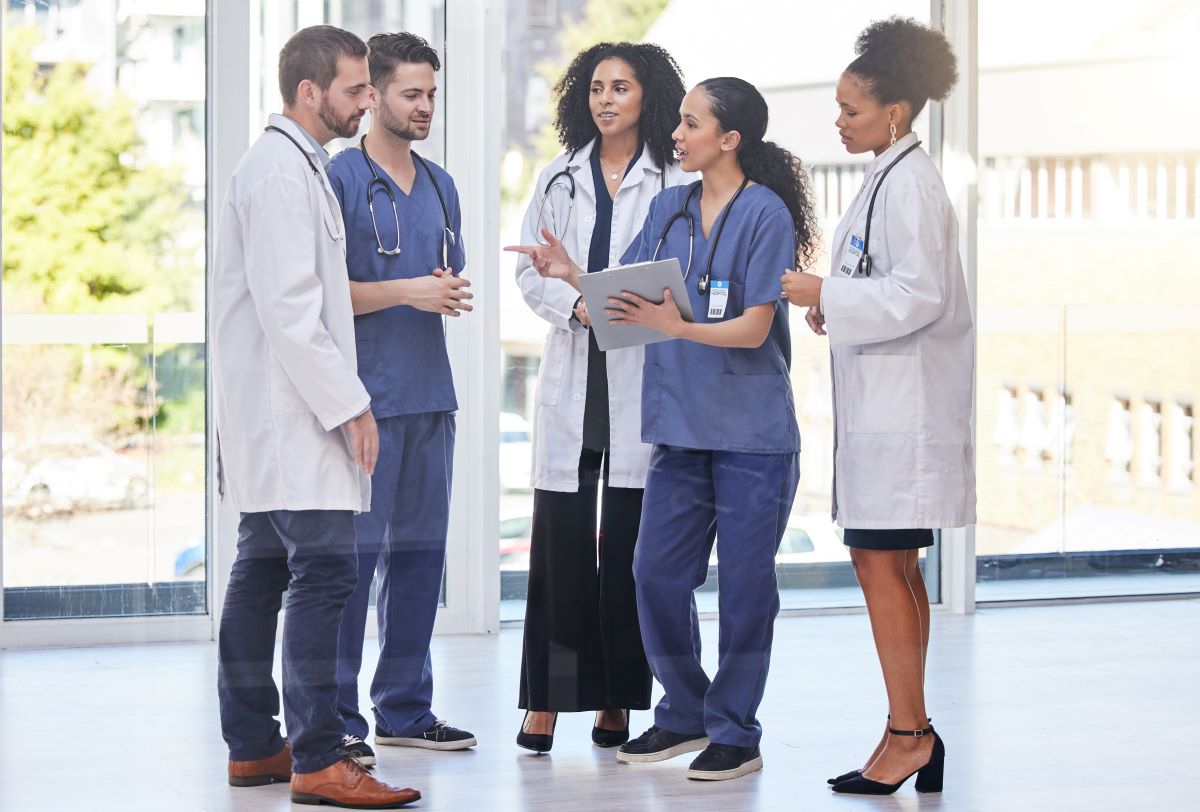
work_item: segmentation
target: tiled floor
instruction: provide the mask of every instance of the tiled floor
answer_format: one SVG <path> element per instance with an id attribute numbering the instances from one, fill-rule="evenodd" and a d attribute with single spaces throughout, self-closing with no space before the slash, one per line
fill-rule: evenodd
<path id="1" fill-rule="evenodd" d="M 435 640 L 436 713 L 477 733 L 481 743 L 475 751 L 439 754 L 381 747 L 379 775 L 421 789 L 425 796 L 417 808 L 429 810 L 794 810 L 1090 810 L 1200 810 L 1200 600 L 984 610 L 972 617 L 935 614 L 928 680 L 931 712 L 949 747 L 945 793 L 919 797 L 910 785 L 888 799 L 833 797 L 824 777 L 851 768 L 871 749 L 886 709 L 865 615 L 789 618 L 778 621 L 772 672 L 761 714 L 765 771 L 740 780 L 709 785 L 685 780 L 686 759 L 639 767 L 616 764 L 612 752 L 590 746 L 588 715 L 563 716 L 552 755 L 537 757 L 516 748 L 512 741 L 522 716 L 515 706 L 520 630 L 489 637 L 442 637 Z M 282 810 L 291 808 L 285 786 L 233 790 L 224 783 L 225 750 L 218 730 L 215 691 L 215 647 L 210 643 L 0 653 L 0 811 L 60 810 Z M 709 656 L 715 656 L 715 623 L 705 623 Z M 649 725 L 649 713 L 636 713 L 634 728 Z"/>

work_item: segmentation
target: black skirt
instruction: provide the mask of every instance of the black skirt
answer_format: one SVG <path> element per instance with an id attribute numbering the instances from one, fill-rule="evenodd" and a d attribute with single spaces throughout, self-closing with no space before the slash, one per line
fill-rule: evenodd
<path id="1" fill-rule="evenodd" d="M 892 551 L 913 550 L 932 546 L 934 542 L 932 529 L 845 529 L 843 539 L 845 546 L 861 549 Z"/>

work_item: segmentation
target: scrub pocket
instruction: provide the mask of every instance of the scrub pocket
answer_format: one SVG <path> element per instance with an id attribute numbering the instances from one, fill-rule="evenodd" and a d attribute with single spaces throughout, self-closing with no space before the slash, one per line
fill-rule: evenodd
<path id="1" fill-rule="evenodd" d="M 874 434 L 910 434 L 918 431 L 919 392 L 919 369 L 917 356 L 877 355 L 852 356 L 850 375 L 850 396 L 846 430 L 851 433 Z"/>
<path id="2" fill-rule="evenodd" d="M 556 406 L 559 401 L 567 363 L 570 354 L 571 336 L 565 331 L 556 328 L 547 336 L 537 383 L 536 401 L 539 405 Z"/>
<path id="3" fill-rule="evenodd" d="M 664 370 L 662 366 L 646 362 L 643 366 L 642 375 L 641 402 L 641 437 L 656 437 L 659 429 L 659 413 L 662 396 L 662 380 Z"/>
<path id="4" fill-rule="evenodd" d="M 721 441 L 726 447 L 761 453 L 784 453 L 798 449 L 799 439 L 789 380 L 781 374 L 743 374 L 723 373 L 721 377 Z"/>
<path id="5" fill-rule="evenodd" d="M 357 371 L 361 374 L 369 370 L 376 353 L 377 339 L 367 339 L 365 340 L 359 340 L 356 344 Z"/>

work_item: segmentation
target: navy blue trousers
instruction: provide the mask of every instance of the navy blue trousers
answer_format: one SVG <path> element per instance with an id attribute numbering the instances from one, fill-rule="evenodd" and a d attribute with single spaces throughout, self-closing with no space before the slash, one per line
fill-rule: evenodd
<path id="1" fill-rule="evenodd" d="M 372 483 L 372 510 L 355 518 L 358 542 L 358 586 L 348 604 L 341 625 L 338 652 L 338 708 L 348 733 L 366 739 L 369 724 L 359 709 L 358 677 L 361 666 L 371 583 L 377 571 L 380 579 L 377 600 L 379 657 L 370 691 L 377 730 L 389 736 L 415 737 L 437 722 L 431 710 L 433 687 L 430 646 L 443 579 L 448 527 L 456 424 L 453 413 L 434 412 L 379 419 L 380 452 Z"/>
<path id="2" fill-rule="evenodd" d="M 272 675 L 277 622 L 283 594 L 287 593 L 282 658 L 284 718 L 293 752 L 293 770 L 298 773 L 317 772 L 342 758 L 341 745 L 344 728 L 336 707 L 336 660 L 340 617 L 357 581 L 353 514 L 349 511 L 312 511 L 242 513 L 237 548 L 220 623 L 218 687 L 222 732 L 233 760 L 258 760 L 275 754 L 284 746 L 279 723 L 280 695 Z"/>
<path id="3" fill-rule="evenodd" d="M 652 672 L 666 691 L 655 710 L 655 725 L 680 734 L 706 733 L 711 742 L 751 748 L 759 744 L 762 729 L 755 715 L 764 693 L 769 665 L 775 616 L 780 608 L 774 558 L 786 527 L 799 478 L 798 454 L 756 454 L 654 447 L 633 566 L 642 637 Z M 718 670 L 711 681 L 701 665 L 701 642 L 694 591 L 705 582 L 713 540 L 717 540 L 719 620 Z"/>

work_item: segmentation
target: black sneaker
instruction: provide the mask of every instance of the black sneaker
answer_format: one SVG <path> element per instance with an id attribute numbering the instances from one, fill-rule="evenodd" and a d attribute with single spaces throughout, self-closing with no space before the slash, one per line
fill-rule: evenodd
<path id="1" fill-rule="evenodd" d="M 680 734 L 665 730 L 656 726 L 652 726 L 640 736 L 626 743 L 618 749 L 617 760 L 628 763 L 648 763 L 666 760 L 682 754 L 702 750 L 710 743 L 705 733 L 691 734 Z"/>
<path id="2" fill-rule="evenodd" d="M 453 727 L 444 721 L 438 720 L 429 728 L 417 736 L 409 737 L 396 736 L 377 725 L 374 740 L 377 745 L 404 746 L 446 751 L 466 749 L 477 745 L 477 740 L 473 734 Z"/>
<path id="3" fill-rule="evenodd" d="M 376 756 L 372 748 L 361 739 L 355 736 L 347 734 L 342 738 L 342 748 L 347 755 L 355 759 L 365 767 L 370 768 L 374 767 L 377 762 Z"/>
<path id="4" fill-rule="evenodd" d="M 696 757 L 690 765 L 687 777 L 691 779 L 717 781 L 739 778 L 763 768 L 763 761 L 758 747 L 752 748 L 721 744 L 709 744 L 700 755 Z"/>

